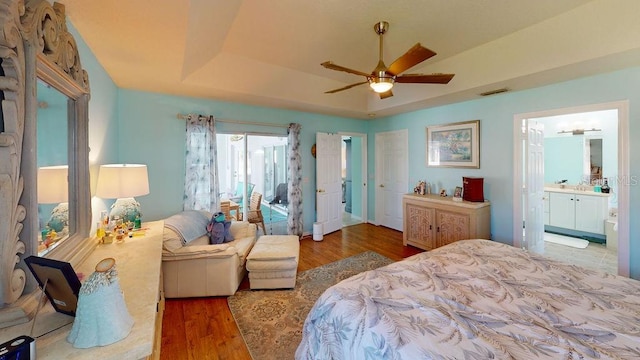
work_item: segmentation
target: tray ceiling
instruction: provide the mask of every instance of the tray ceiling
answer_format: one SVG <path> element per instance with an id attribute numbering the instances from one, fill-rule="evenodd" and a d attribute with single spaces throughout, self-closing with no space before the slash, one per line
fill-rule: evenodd
<path id="1" fill-rule="evenodd" d="M 640 13 L 640 0 L 493 0 L 489 1 L 453 0 L 352 0 L 348 1 L 252 0 L 148 0 L 116 1 L 62 0 L 69 18 L 114 82 L 122 88 L 205 98 L 359 118 L 380 117 L 438 105 L 478 98 L 480 93 L 506 87 L 515 91 L 640 64 L 640 24 L 634 15 Z M 365 85 L 334 94 L 323 92 L 361 81 L 360 76 L 324 69 L 319 63 L 329 60 L 344 66 L 369 72 L 377 65 L 378 39 L 372 25 L 379 20 L 389 21 L 390 27 L 385 37 L 384 58 L 387 65 L 418 42 L 438 54 L 406 73 L 456 73 L 449 85 L 419 84 L 399 84 L 394 87 L 394 97 L 382 100 Z"/>

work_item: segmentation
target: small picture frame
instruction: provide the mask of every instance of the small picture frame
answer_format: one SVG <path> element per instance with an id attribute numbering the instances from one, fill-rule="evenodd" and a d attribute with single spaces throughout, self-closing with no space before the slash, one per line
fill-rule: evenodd
<path id="1" fill-rule="evenodd" d="M 441 189 L 440 194 L 441 197 L 446 197 L 448 196 L 447 193 L 445 189 Z"/>
<path id="2" fill-rule="evenodd" d="M 453 200 L 456 201 L 462 201 L 462 194 L 463 188 L 458 186 L 458 187 L 455 188 L 453 196 Z"/>
<path id="3" fill-rule="evenodd" d="M 36 279 L 39 285 L 44 291 L 54 309 L 58 312 L 66 314 L 71 316 L 75 316 L 81 283 L 72 267 L 70 263 L 51 259 L 34 256 L 30 256 L 24 259 L 24 260 Z"/>

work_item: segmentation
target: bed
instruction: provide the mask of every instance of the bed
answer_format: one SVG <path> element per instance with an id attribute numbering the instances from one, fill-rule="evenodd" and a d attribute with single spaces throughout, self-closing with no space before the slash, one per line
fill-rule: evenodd
<path id="1" fill-rule="evenodd" d="M 329 288 L 317 301 L 306 318 L 301 342 L 296 353 L 296 359 L 578 359 L 586 358 L 613 359 L 640 359 L 640 281 L 590 270 L 556 261 L 503 244 L 486 240 L 464 240 L 349 278 Z"/>

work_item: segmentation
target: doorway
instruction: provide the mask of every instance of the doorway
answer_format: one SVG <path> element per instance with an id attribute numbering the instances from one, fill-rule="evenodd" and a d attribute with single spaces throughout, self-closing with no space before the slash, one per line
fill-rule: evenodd
<path id="1" fill-rule="evenodd" d="M 316 133 L 316 223 L 323 223 L 322 230 L 323 234 L 327 234 L 356 223 L 367 222 L 367 135 L 362 133 Z M 350 213 L 344 212 L 349 198 Z M 349 222 L 344 221 L 345 216 L 349 216 Z M 347 189 L 347 177 L 351 180 Z"/>
<path id="2" fill-rule="evenodd" d="M 259 208 L 251 210 L 258 211 L 264 222 L 267 234 L 287 234 L 288 207 L 287 194 L 287 177 L 288 163 L 286 154 L 288 143 L 287 136 L 266 134 L 217 134 L 217 143 L 220 197 L 232 199 L 238 204 L 243 218 L 247 218 L 249 210 L 250 201 L 245 201 L 244 195 L 249 200 L 254 193 L 262 195 Z"/>
<path id="3" fill-rule="evenodd" d="M 364 186 L 362 167 L 363 162 L 362 157 L 364 150 L 362 146 L 362 136 L 342 135 L 342 227 L 358 224 L 363 222 L 362 214 L 363 210 L 362 202 Z"/>
<path id="4" fill-rule="evenodd" d="M 514 202 L 513 210 L 514 216 L 514 226 L 513 230 L 514 246 L 529 248 L 527 242 L 527 227 L 525 223 L 525 199 L 531 198 L 524 179 L 530 175 L 523 159 L 527 149 L 527 140 L 522 135 L 522 124 L 528 120 L 562 116 L 571 116 L 571 114 L 582 114 L 612 110 L 617 112 L 617 160 L 611 173 L 616 174 L 610 178 L 615 183 L 617 206 L 617 236 L 618 240 L 617 253 L 617 274 L 625 276 L 629 275 L 628 243 L 629 207 L 629 197 L 628 182 L 624 179 L 630 179 L 629 174 L 628 101 L 592 105 L 573 108 L 561 109 L 524 114 L 518 114 L 514 116 Z M 577 177 L 579 182 L 584 176 L 581 169 Z M 580 159 L 571 163 L 582 164 L 584 159 Z M 536 201 L 544 202 L 543 197 Z M 527 208 L 532 207 L 527 203 Z"/>
<path id="5" fill-rule="evenodd" d="M 377 224 L 394 229 L 399 231 L 403 231 L 403 220 L 402 201 L 403 195 L 407 193 L 408 187 L 408 170 L 409 166 L 408 159 L 408 129 L 376 133 L 375 143 L 376 181 L 376 220 Z"/>

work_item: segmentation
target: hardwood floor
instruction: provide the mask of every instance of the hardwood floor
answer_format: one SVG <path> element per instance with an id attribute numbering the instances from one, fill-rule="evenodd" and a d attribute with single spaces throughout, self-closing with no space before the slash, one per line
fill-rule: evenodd
<path id="1" fill-rule="evenodd" d="M 163 320 L 161 358 L 167 360 L 194 359 L 236 359 L 243 360 L 251 358 L 233 317 L 228 307 L 226 297 L 215 297 L 213 298 L 176 299 L 167 299 Z M 357 224 L 324 236 L 323 241 L 317 242 L 308 237 L 300 241 L 300 257 L 298 271 L 303 271 L 370 250 L 395 260 L 400 260 L 406 257 L 422 252 L 422 250 L 409 246 L 402 246 L 402 233 L 388 228 L 366 224 Z M 239 288 L 246 289 L 250 286 L 246 278 Z"/>

